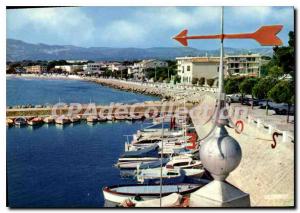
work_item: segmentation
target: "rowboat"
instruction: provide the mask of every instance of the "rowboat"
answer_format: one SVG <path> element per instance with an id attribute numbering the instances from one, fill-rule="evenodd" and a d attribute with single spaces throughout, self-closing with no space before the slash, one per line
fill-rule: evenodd
<path id="1" fill-rule="evenodd" d="M 14 122 L 12 119 L 7 118 L 6 121 L 6 126 L 9 127 L 13 126 Z"/>
<path id="2" fill-rule="evenodd" d="M 182 200 L 183 196 L 181 195 L 176 193 L 172 193 L 172 194 L 162 197 L 160 201 L 160 198 L 153 199 L 144 201 L 145 200 L 126 200 L 120 204 L 124 207 L 133 207 L 131 206 L 138 207 L 143 207 L 141 208 L 150 207 L 176 207 L 180 206 L 181 203 L 183 199 Z"/>
<path id="3" fill-rule="evenodd" d="M 161 197 L 160 196 L 160 189 L 162 189 L 161 193 L 162 197 L 169 195 L 173 193 L 177 193 L 182 195 L 189 194 L 195 191 L 201 187 L 203 185 L 199 184 L 195 184 L 181 183 L 180 184 L 176 184 L 162 185 L 162 188 L 158 185 L 157 184 L 153 185 L 142 185 L 138 184 L 126 185 L 117 185 L 113 186 L 105 187 L 102 189 L 105 200 L 115 203 L 121 204 L 124 200 L 129 199 L 133 200 L 139 198 L 143 200 L 149 200 L 157 198 Z"/>
<path id="4" fill-rule="evenodd" d="M 23 126 L 27 124 L 27 122 L 26 118 L 22 117 L 19 117 L 14 120 L 14 124 L 17 126 Z"/>
<path id="5" fill-rule="evenodd" d="M 67 124 L 70 123 L 70 119 L 67 117 L 63 115 L 55 119 L 55 123 L 61 125 Z"/>
<path id="6" fill-rule="evenodd" d="M 49 124 L 54 122 L 56 120 L 51 116 L 44 118 L 43 121 L 44 123 Z"/>
<path id="7" fill-rule="evenodd" d="M 92 123 L 94 123 L 98 121 L 98 117 L 96 116 L 88 116 L 87 118 L 87 122 Z"/>
<path id="8" fill-rule="evenodd" d="M 28 125 L 33 126 L 39 125 L 43 123 L 43 119 L 38 117 L 36 117 L 32 119 L 27 121 Z"/>
<path id="9" fill-rule="evenodd" d="M 107 121 L 107 118 L 105 117 L 101 117 L 101 115 L 98 119 L 99 122 L 103 122 Z"/>
<path id="10" fill-rule="evenodd" d="M 70 118 L 70 122 L 73 123 L 80 122 L 81 118 L 78 114 L 77 116 L 71 116 Z"/>

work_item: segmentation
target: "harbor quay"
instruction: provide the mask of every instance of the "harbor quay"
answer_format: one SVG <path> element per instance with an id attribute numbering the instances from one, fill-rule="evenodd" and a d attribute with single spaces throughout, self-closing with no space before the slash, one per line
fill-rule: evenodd
<path id="1" fill-rule="evenodd" d="M 227 105 L 228 112 L 228 117 L 233 123 L 242 122 L 243 129 L 240 133 L 233 129 L 228 127 L 228 131 L 233 138 L 241 144 L 243 157 L 238 167 L 228 176 L 227 180 L 233 185 L 237 187 L 244 192 L 250 194 L 250 206 L 294 206 L 294 164 L 293 160 L 294 152 L 294 132 L 292 123 L 286 123 L 285 116 L 281 116 L 273 115 L 272 110 L 269 110 L 269 115 L 265 115 L 265 110 L 242 105 L 238 103 L 233 103 L 229 106 Z M 112 103 L 109 105 L 98 105 L 94 103 L 84 103 L 86 104 L 72 103 L 68 104 L 62 103 L 57 103 L 50 107 L 14 108 L 16 107 L 7 108 L 6 114 L 8 119 L 14 120 L 19 117 L 24 117 L 29 120 L 36 116 L 44 119 L 50 116 L 57 118 L 64 116 L 70 118 L 78 115 L 80 120 L 84 119 L 91 122 L 104 121 L 101 117 L 106 118 L 106 121 L 113 120 L 129 120 L 147 118 L 160 122 L 164 114 L 172 115 L 177 118 L 177 123 L 182 115 L 190 115 L 192 127 L 197 133 L 199 139 L 204 138 L 211 129 L 211 116 L 215 113 L 216 100 L 215 98 L 217 93 L 206 88 L 195 88 L 182 85 L 169 85 L 154 83 L 140 83 L 113 79 L 91 78 L 79 78 L 85 80 L 97 83 L 117 89 L 131 92 L 155 95 L 161 97 L 162 101 L 148 101 L 140 103 L 131 104 L 119 103 Z M 160 129 L 155 129 L 150 138 L 152 140 L 156 139 L 161 133 Z M 274 148 L 274 141 L 272 137 L 274 132 L 280 133 L 276 139 L 276 143 Z M 259 172 L 248 172 L 252 168 Z M 119 165 L 129 165 L 123 162 Z M 137 134 L 146 130 L 141 129 Z M 203 142 L 199 141 L 200 147 Z M 166 129 L 166 134 L 170 131 Z M 96 116 L 98 120 L 93 119 Z M 60 124 L 64 123 L 59 120 Z"/>

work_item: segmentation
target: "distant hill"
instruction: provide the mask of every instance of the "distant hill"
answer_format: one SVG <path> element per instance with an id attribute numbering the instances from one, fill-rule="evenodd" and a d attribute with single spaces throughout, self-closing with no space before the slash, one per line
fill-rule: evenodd
<path id="1" fill-rule="evenodd" d="M 219 55 L 219 50 L 202 50 L 186 47 L 164 47 L 142 48 L 121 48 L 99 47 L 90 47 L 88 48 L 69 45 L 57 45 L 37 44 L 27 43 L 21 40 L 7 39 L 7 53 L 6 51 L 7 61 L 34 60 L 74 60 L 78 59 L 99 60 L 114 60 L 118 61 L 131 60 L 137 60 L 153 58 L 158 59 L 174 59 L 175 57 L 186 56 L 205 56 L 206 54 L 210 56 L 215 56 Z M 266 56 L 272 56 L 273 52 L 272 48 L 243 49 L 231 48 L 224 48 L 227 55 L 244 54 L 250 52 L 255 53 L 259 53 Z"/>

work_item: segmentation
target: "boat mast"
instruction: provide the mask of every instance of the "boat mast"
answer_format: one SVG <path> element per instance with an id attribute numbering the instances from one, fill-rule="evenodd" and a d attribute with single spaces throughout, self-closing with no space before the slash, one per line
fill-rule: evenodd
<path id="1" fill-rule="evenodd" d="M 164 146 L 163 146 L 164 130 L 164 115 L 163 113 L 162 122 L 162 133 L 161 148 L 161 158 L 160 173 L 160 208 L 162 205 L 162 166 L 163 162 L 162 164 L 163 158 L 163 150 Z"/>

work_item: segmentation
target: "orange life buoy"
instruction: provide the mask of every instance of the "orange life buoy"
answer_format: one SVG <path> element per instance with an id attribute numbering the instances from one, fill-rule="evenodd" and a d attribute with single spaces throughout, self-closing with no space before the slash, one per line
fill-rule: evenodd
<path id="1" fill-rule="evenodd" d="M 235 126 L 238 127 L 239 127 L 239 123 L 241 126 L 240 132 L 239 130 L 238 132 L 235 128 L 235 132 L 239 134 L 242 133 L 242 132 L 244 128 L 244 124 L 242 120 L 238 120 L 237 122 L 236 120 Z"/>

